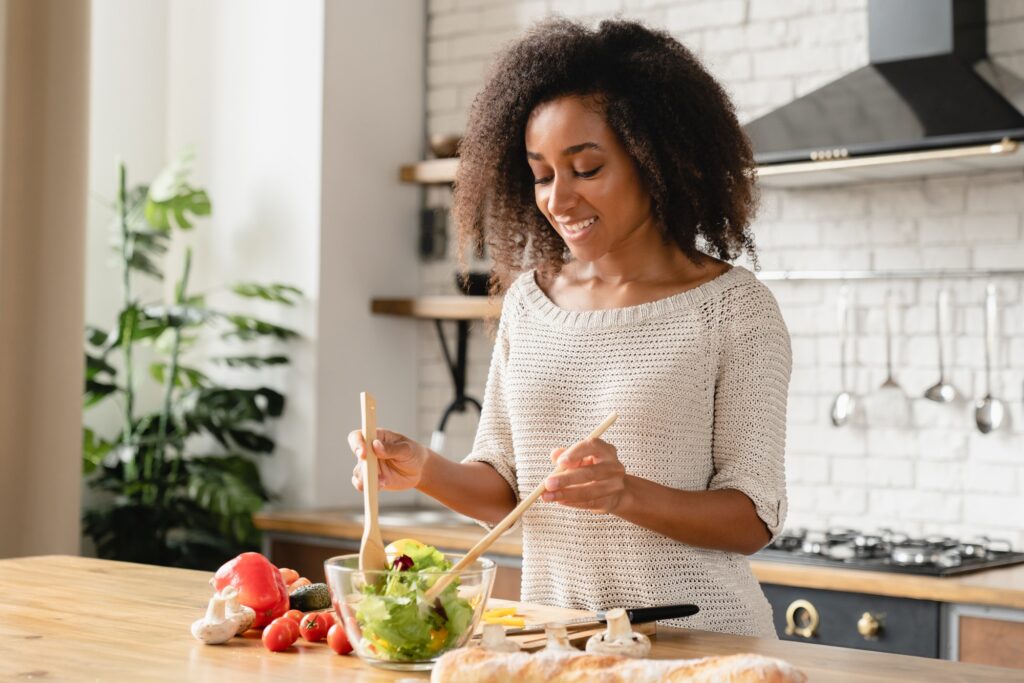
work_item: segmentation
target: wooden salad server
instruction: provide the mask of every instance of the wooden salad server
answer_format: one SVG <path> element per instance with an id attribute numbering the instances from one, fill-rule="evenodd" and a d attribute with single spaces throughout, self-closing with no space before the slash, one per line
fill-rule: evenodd
<path id="1" fill-rule="evenodd" d="M 362 429 L 366 452 L 362 473 L 364 502 L 364 531 L 361 542 L 359 557 L 359 567 L 361 571 L 386 570 L 388 566 L 384 545 L 378 522 L 378 461 L 372 445 L 376 437 L 376 403 L 372 395 L 363 391 L 360 395 L 362 415 Z"/>

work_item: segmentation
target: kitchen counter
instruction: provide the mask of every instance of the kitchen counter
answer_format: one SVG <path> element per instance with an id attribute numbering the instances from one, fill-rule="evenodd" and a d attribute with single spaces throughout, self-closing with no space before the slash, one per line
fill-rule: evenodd
<path id="1" fill-rule="evenodd" d="M 96 681 L 131 680 L 159 682 L 244 680 L 249 681 L 341 680 L 372 683 L 410 679 L 428 679 L 426 674 L 394 673 L 373 668 L 352 656 L 337 656 L 324 645 L 300 642 L 291 652 L 272 653 L 265 650 L 257 637 L 236 638 L 224 646 L 206 646 L 191 638 L 188 625 L 202 615 L 211 592 L 208 572 L 203 572 L 64 556 L 0 559 L 0 680 Z M 782 658 L 803 670 L 812 683 L 871 681 L 878 683 L 916 680 L 934 683 L 961 681 L 988 682 L 1020 680 L 1020 671 L 831 647 L 677 629 L 659 629 L 652 654 L 654 658 L 685 658 L 747 652 Z"/>
<path id="2" fill-rule="evenodd" d="M 752 560 L 751 565 L 759 582 L 771 584 L 872 594 L 951 603 L 960 603 L 1017 609 L 1024 609 L 1024 564 L 950 577 L 936 577 L 813 566 L 779 562 Z M 255 517 L 256 526 L 265 532 L 356 540 L 362 537 L 361 510 L 326 509 L 262 513 Z M 466 551 L 483 536 L 482 528 L 468 520 L 451 515 L 452 521 L 445 524 L 415 522 L 412 514 L 404 523 L 396 513 L 392 522 L 382 519 L 381 527 L 385 540 L 409 537 L 449 550 Z M 498 540 L 488 554 L 520 558 L 522 553 L 522 538 L 513 531 Z"/>

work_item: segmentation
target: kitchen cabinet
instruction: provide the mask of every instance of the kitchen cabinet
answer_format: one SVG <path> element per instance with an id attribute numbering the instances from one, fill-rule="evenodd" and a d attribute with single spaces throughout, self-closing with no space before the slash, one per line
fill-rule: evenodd
<path id="1" fill-rule="evenodd" d="M 948 659 L 963 662 L 1024 669 L 1024 611 L 971 605 L 953 604 L 948 606 L 946 622 L 948 633 Z"/>

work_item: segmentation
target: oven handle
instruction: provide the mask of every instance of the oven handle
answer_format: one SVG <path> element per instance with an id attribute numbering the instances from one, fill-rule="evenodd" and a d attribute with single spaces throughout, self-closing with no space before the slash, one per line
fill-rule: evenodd
<path id="1" fill-rule="evenodd" d="M 796 635 L 805 638 L 813 638 L 820 623 L 820 617 L 818 611 L 812 603 L 804 599 L 799 599 L 792 602 L 788 607 L 786 613 L 786 621 L 787 625 L 785 631 L 786 635 Z M 796 622 L 797 611 L 802 609 L 807 613 L 807 623 L 798 626 Z"/>

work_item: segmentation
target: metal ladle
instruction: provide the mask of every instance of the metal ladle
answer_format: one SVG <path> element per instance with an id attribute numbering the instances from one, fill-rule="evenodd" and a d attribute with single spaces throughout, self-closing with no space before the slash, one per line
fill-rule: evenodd
<path id="1" fill-rule="evenodd" d="M 840 375 L 841 391 L 836 395 L 831 408 L 831 420 L 833 425 L 837 427 L 843 426 L 849 419 L 855 408 L 855 396 L 848 390 L 847 365 L 848 315 L 848 289 L 844 287 L 840 290 L 839 307 L 840 337 Z"/>
<path id="2" fill-rule="evenodd" d="M 937 333 L 938 349 L 939 381 L 925 391 L 924 398 L 939 403 L 950 403 L 958 398 L 958 393 L 954 386 L 947 382 L 944 359 L 945 333 L 948 328 L 949 296 L 948 290 L 942 289 L 938 292 L 937 305 Z"/>
<path id="3" fill-rule="evenodd" d="M 975 418 L 978 429 L 984 434 L 997 430 L 1002 425 L 1005 415 L 1005 407 L 1002 401 L 992 396 L 992 383 L 991 368 L 992 360 L 996 353 L 996 337 L 997 311 L 996 292 L 994 284 L 988 284 L 986 292 L 986 317 L 985 332 L 986 336 L 985 353 L 986 386 L 987 390 L 984 398 L 976 402 Z"/>

